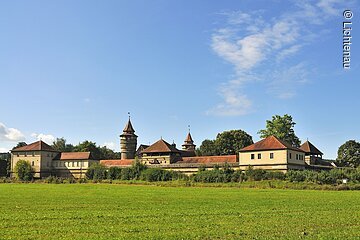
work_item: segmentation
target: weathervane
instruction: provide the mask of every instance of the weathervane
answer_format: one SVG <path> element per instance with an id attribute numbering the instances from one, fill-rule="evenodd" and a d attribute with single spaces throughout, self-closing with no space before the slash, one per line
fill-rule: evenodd
<path id="1" fill-rule="evenodd" d="M 130 112 L 128 112 L 128 115 L 130 121 Z"/>

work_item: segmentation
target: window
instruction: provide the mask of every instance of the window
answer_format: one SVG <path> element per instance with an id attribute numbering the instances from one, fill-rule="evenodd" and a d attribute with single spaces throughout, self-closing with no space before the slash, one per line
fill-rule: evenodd
<path id="1" fill-rule="evenodd" d="M 259 152 L 258 156 L 258 159 L 261 159 L 261 154 Z"/>
<path id="2" fill-rule="evenodd" d="M 273 159 L 274 157 L 274 153 L 270 153 L 270 159 Z"/>
<path id="3" fill-rule="evenodd" d="M 299 158 L 299 155 L 297 153 L 296 155 L 296 160 L 300 159 Z"/>
<path id="4" fill-rule="evenodd" d="M 27 157 L 27 152 L 26 153 L 25 151 L 24 156 Z"/>
<path id="5" fill-rule="evenodd" d="M 33 158 L 35 155 L 35 153 L 33 151 L 32 154 Z"/>
<path id="6" fill-rule="evenodd" d="M 289 153 L 289 159 L 292 159 L 292 155 L 293 154 Z"/>
<path id="7" fill-rule="evenodd" d="M 251 154 L 251 158 L 252 160 L 255 159 L 255 154 Z"/>
<path id="8" fill-rule="evenodd" d="M 19 157 L 19 153 L 17 153 L 16 156 Z"/>
<path id="9" fill-rule="evenodd" d="M 32 160 L 31 165 L 34 166 L 34 161 L 33 162 Z"/>

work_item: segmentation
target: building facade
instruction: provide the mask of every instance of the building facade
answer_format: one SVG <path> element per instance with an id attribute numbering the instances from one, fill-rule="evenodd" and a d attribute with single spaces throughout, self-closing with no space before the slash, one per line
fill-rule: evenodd
<path id="1" fill-rule="evenodd" d="M 44 142 L 40 141 L 21 147 L 15 149 L 11 151 L 11 175 L 14 176 L 14 170 L 16 163 L 20 160 L 27 160 L 34 169 L 35 178 L 41 178 L 51 176 L 81 178 L 85 177 L 85 173 L 92 164 L 100 163 L 108 167 L 130 167 L 137 160 L 151 168 L 160 168 L 168 170 L 179 171 L 189 174 L 197 172 L 199 167 L 207 169 L 211 169 L 216 165 L 221 165 L 228 164 L 234 169 L 246 170 L 250 166 L 256 169 L 260 169 L 280 171 L 311 169 L 330 169 L 336 166 L 328 161 L 322 160 L 322 152 L 315 147 L 314 145 L 307 141 L 299 148 L 294 147 L 287 143 L 273 136 L 264 139 L 242 149 L 238 155 L 214 156 L 196 156 L 195 151 L 196 146 L 189 131 L 185 139 L 181 150 L 177 149 L 176 144 L 171 144 L 161 139 L 149 146 L 141 144 L 137 150 L 137 136 L 129 118 L 120 137 L 121 159 L 94 159 L 90 152 L 60 152 L 55 150 Z"/>
<path id="2" fill-rule="evenodd" d="M 240 150 L 239 157 L 239 167 L 242 171 L 251 166 L 255 169 L 276 170 L 285 172 L 289 170 L 301 170 L 305 169 L 305 152 L 298 148 L 294 147 L 287 143 L 279 139 L 274 136 L 271 136 L 244 148 Z"/>

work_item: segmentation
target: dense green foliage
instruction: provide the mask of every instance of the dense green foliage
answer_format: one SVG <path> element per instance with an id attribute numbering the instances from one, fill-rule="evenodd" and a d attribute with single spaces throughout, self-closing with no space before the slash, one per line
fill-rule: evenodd
<path id="1" fill-rule="evenodd" d="M 92 164 L 88 169 L 85 174 L 88 179 L 99 180 L 106 179 L 107 177 L 107 169 L 104 165 L 95 163 L 97 164 Z"/>
<path id="2" fill-rule="evenodd" d="M 359 167 L 360 165 L 360 143 L 355 141 L 356 140 L 349 140 L 339 147 L 338 152 L 337 160 L 336 161 L 339 166 L 352 167 Z"/>
<path id="3" fill-rule="evenodd" d="M 32 180 L 34 175 L 33 170 L 29 162 L 28 162 L 24 160 L 19 160 L 16 164 L 14 170 L 14 171 L 16 175 L 17 179 L 24 181 L 28 181 Z"/>
<path id="4" fill-rule="evenodd" d="M 64 138 L 56 138 L 56 139 L 51 146 L 56 150 L 60 152 L 70 152 L 74 151 L 74 146 L 72 144 L 68 144 L 66 143 L 66 139 Z"/>
<path id="5" fill-rule="evenodd" d="M 22 147 L 28 145 L 24 142 L 18 142 L 17 145 L 12 148 L 13 150 L 17 148 Z"/>
<path id="6" fill-rule="evenodd" d="M 0 184 L 0 216 L 1 239 L 75 239 L 238 239 L 355 239 L 359 236 L 360 228 L 359 191 L 307 191 L 265 189 L 213 188 L 180 188 L 168 187 L 98 184 L 61 184 L 57 185 L 41 184 Z"/>
<path id="7" fill-rule="evenodd" d="M 272 120 L 267 120 L 266 123 L 266 128 L 257 132 L 259 133 L 261 138 L 265 138 L 273 135 L 282 140 L 291 144 L 296 147 L 299 147 L 301 143 L 300 139 L 296 136 L 294 129 L 293 129 L 296 124 L 297 123 L 293 122 L 292 116 L 286 114 L 283 116 L 276 115 L 272 117 Z"/>
<path id="8" fill-rule="evenodd" d="M 98 164 L 94 164 L 90 167 L 86 173 L 86 177 L 91 180 L 102 180 L 106 179 L 115 180 L 142 180 L 151 182 L 158 181 L 165 181 L 178 180 L 180 179 L 185 180 L 189 178 L 181 173 L 177 172 L 164 170 L 159 168 L 152 168 L 148 169 L 145 165 L 140 163 L 140 161 L 135 161 L 131 167 L 123 168 L 115 167 L 111 167 L 108 169 L 102 165 Z"/>
<path id="9" fill-rule="evenodd" d="M 68 144 L 66 143 L 66 139 L 62 138 L 58 138 L 53 142 L 52 147 L 56 150 L 62 152 L 91 152 L 92 155 L 94 159 L 115 159 L 120 158 L 120 153 L 116 152 L 110 149 L 105 146 L 101 147 L 95 144 L 97 143 L 90 141 L 84 141 L 74 146 L 72 144 Z"/>
<path id="10" fill-rule="evenodd" d="M 204 140 L 198 149 L 197 154 L 202 156 L 223 155 L 231 155 L 238 154 L 239 150 L 249 145 L 253 144 L 252 137 L 243 130 L 232 130 L 228 131 L 225 131 L 221 133 L 217 134 L 216 140 L 207 140 L 209 139 Z"/>
<path id="11" fill-rule="evenodd" d="M 292 182 L 306 182 L 318 184 L 343 184 L 343 179 L 347 179 L 347 181 L 354 183 L 360 183 L 360 169 L 333 169 L 329 171 L 316 171 L 308 170 L 298 171 L 292 170 L 285 174 L 281 172 L 275 171 L 268 171 L 260 169 L 254 169 L 251 167 L 244 171 L 234 171 L 227 165 L 223 166 L 216 166 L 211 170 L 206 170 L 200 167 L 198 172 L 191 177 L 195 182 L 212 183 L 218 183 L 251 181 L 272 180 L 286 180 Z"/>

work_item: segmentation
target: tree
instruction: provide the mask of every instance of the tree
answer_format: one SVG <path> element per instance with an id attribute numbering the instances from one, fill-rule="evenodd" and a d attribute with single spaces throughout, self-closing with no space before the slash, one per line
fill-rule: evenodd
<path id="1" fill-rule="evenodd" d="M 359 167 L 360 165 L 360 143 L 355 141 L 356 140 L 349 140 L 340 146 L 338 150 L 338 155 L 336 161 L 337 162 L 339 166 L 352 167 Z"/>
<path id="2" fill-rule="evenodd" d="M 19 160 L 16 164 L 14 170 L 15 173 L 17 178 L 20 180 L 25 181 L 29 181 L 33 179 L 34 173 L 33 175 L 33 170 L 29 162 L 28 162 L 24 160 Z"/>
<path id="3" fill-rule="evenodd" d="M 217 134 L 216 140 L 207 140 L 209 139 L 204 140 L 200 146 L 197 154 L 202 156 L 225 155 L 233 155 L 238 153 L 240 149 L 249 145 L 253 143 L 252 137 L 243 130 L 229 130 L 231 131 L 226 131 Z"/>
<path id="4" fill-rule="evenodd" d="M 55 138 L 57 139 L 53 142 L 52 147 L 56 150 L 60 152 L 72 152 L 74 150 L 74 146 L 72 144 L 68 144 L 66 143 L 66 139 L 62 138 Z"/>
<path id="5" fill-rule="evenodd" d="M 100 159 L 113 159 L 120 158 L 120 156 L 112 150 L 108 148 L 105 146 L 101 147 L 99 147 L 100 155 Z"/>
<path id="6" fill-rule="evenodd" d="M 100 159 L 101 155 L 100 150 L 98 146 L 96 146 L 96 143 L 89 141 L 86 140 L 81 143 L 80 143 L 74 147 L 74 151 L 77 152 L 91 152 L 93 157 L 96 159 Z"/>
<path id="7" fill-rule="evenodd" d="M 266 123 L 266 129 L 265 129 L 258 131 L 258 135 L 259 133 L 261 138 L 265 138 L 270 136 L 273 135 L 282 140 L 289 143 L 293 146 L 298 147 L 300 147 L 301 142 L 297 136 L 295 134 L 294 129 L 293 129 L 296 124 L 297 123 L 293 122 L 292 116 L 286 114 L 283 116 L 276 115 L 272 117 L 272 120 L 267 120 Z"/>
<path id="8" fill-rule="evenodd" d="M 20 147 L 26 146 L 28 145 L 24 142 L 18 142 L 16 146 L 11 149 L 13 150 Z"/>
<path id="9" fill-rule="evenodd" d="M 215 143 L 215 140 L 211 140 L 207 139 L 203 141 L 199 148 L 198 154 L 204 156 L 209 156 L 218 155 L 218 151 L 219 152 Z"/>
<path id="10" fill-rule="evenodd" d="M 215 141 L 215 145 L 216 145 L 220 155 L 231 155 L 238 154 L 240 150 L 241 149 L 254 143 L 251 136 L 244 131 L 242 130 L 231 130 L 229 131 L 225 131 L 221 133 L 218 134 Z"/>

